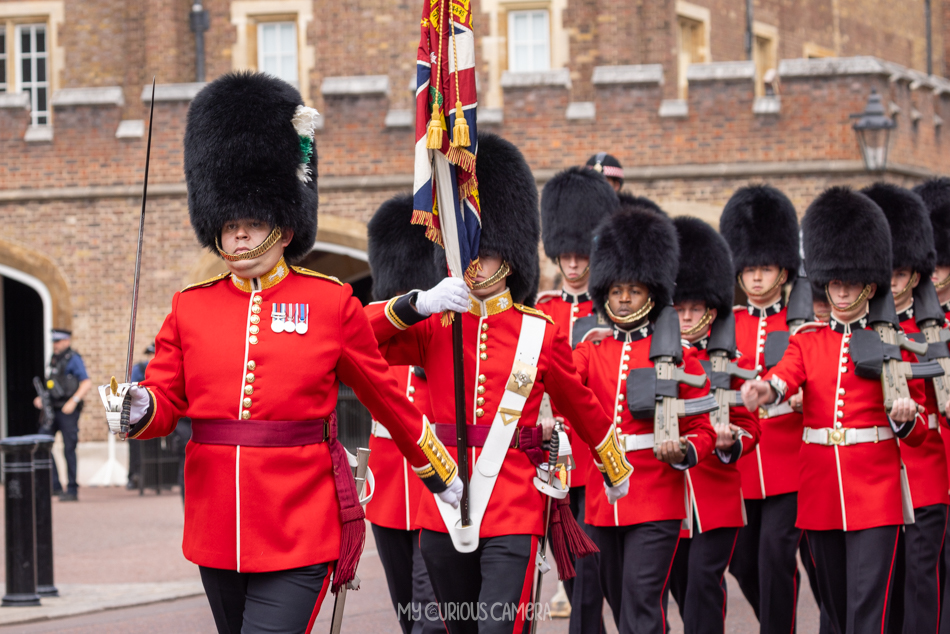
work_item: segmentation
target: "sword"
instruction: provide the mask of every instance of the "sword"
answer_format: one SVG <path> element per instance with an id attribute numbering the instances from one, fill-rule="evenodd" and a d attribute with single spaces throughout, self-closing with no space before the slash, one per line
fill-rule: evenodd
<path id="1" fill-rule="evenodd" d="M 539 540 L 537 557 L 538 561 L 534 601 L 532 608 L 532 616 L 530 634 L 536 634 L 538 621 L 537 607 L 540 603 L 543 575 L 547 567 L 545 554 L 546 550 L 548 532 L 550 529 L 553 498 L 547 495 L 545 511 L 545 520 L 543 526 L 544 531 Z M 548 466 L 548 484 L 552 486 L 557 475 L 557 463 L 559 451 L 559 431 L 556 425 L 552 435 L 550 443 Z"/>
<path id="2" fill-rule="evenodd" d="M 143 244 L 148 180 L 150 157 L 150 150 L 152 135 L 152 128 L 154 117 L 154 102 L 156 80 L 153 76 L 145 167 L 143 187 L 143 196 L 139 227 L 133 285 L 130 324 L 127 353 L 127 360 L 124 383 L 130 383 L 133 364 L 135 331 L 136 325 L 138 296 L 140 279 L 140 272 Z M 131 395 L 127 392 L 123 398 L 119 432 L 116 434 L 121 441 L 127 439 L 130 426 L 131 400 Z M 118 386 L 114 375 L 111 382 L 111 388 L 113 395 L 117 395 Z"/>
<path id="3" fill-rule="evenodd" d="M 343 615 L 348 587 L 358 589 L 360 582 L 359 578 L 354 576 L 353 580 L 342 586 L 335 596 L 333 611 L 330 630 L 330 634 L 340 634 L 342 626 Z M 358 499 L 362 499 L 365 485 L 370 450 L 363 448 L 357 448 L 357 462 L 355 478 Z"/>

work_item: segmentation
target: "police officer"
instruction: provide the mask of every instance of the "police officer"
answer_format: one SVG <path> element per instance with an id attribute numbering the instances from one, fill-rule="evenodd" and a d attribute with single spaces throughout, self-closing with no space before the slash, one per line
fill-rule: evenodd
<path id="1" fill-rule="evenodd" d="M 83 399 L 92 386 L 81 356 L 71 348 L 71 331 L 62 329 L 53 329 L 51 333 L 53 344 L 53 355 L 50 361 L 47 378 L 47 386 L 54 415 L 52 433 L 61 432 L 63 437 L 65 458 L 67 466 L 67 489 L 63 491 L 55 460 L 53 464 L 53 493 L 58 494 L 61 501 L 78 501 L 77 467 L 76 448 L 78 441 L 78 421 L 82 411 Z M 34 400 L 34 406 L 38 409 L 42 409 L 42 400 L 37 396 Z"/>
<path id="2" fill-rule="evenodd" d="M 906 468 L 915 521 L 906 525 L 901 537 L 903 549 L 898 554 L 896 593 L 893 600 L 894 610 L 890 630 L 898 632 L 937 632 L 942 595 L 939 574 L 940 556 L 947 526 L 950 482 L 947 478 L 948 469 L 946 455 L 938 424 L 939 411 L 933 382 L 927 381 L 925 385 L 927 417 L 925 440 L 918 446 L 900 445 L 901 458 Z M 914 309 L 914 293 L 919 283 L 932 275 L 936 258 L 933 240 L 933 231 L 927 210 L 919 196 L 906 189 L 888 183 L 877 183 L 861 191 L 882 209 L 890 227 L 892 251 L 892 268 L 891 289 L 901 328 L 908 334 L 920 332 Z"/>
<path id="3" fill-rule="evenodd" d="M 600 221 L 615 211 L 619 204 L 616 193 L 602 174 L 586 168 L 572 167 L 557 174 L 545 184 L 541 196 L 542 240 L 546 255 L 556 263 L 562 276 L 562 289 L 539 293 L 536 307 L 551 317 L 570 342 L 575 323 L 593 313 L 593 305 L 588 291 L 592 232 Z M 570 605 L 570 633 L 602 631 L 603 593 L 600 587 L 597 566 L 597 554 L 575 561 L 577 577 L 563 582 Z M 569 483 L 572 488 L 570 499 L 571 509 L 580 525 L 584 528 L 585 486 L 593 466 L 589 451 L 581 450 L 574 453 L 575 468 L 569 472 Z M 569 435 L 572 427 L 568 421 Z"/>
<path id="4" fill-rule="evenodd" d="M 738 461 L 749 524 L 741 529 L 730 569 L 759 620 L 761 633 L 792 631 L 795 620 L 800 575 L 796 557 L 802 532 L 795 527 L 797 492 L 799 488 L 798 465 L 802 418 L 788 403 L 760 411 L 761 436 L 758 446 Z M 737 348 L 741 354 L 738 362 L 741 367 L 764 372 L 765 341 L 771 331 L 788 331 L 787 312 L 783 296 L 783 286 L 795 279 L 800 265 L 799 228 L 794 206 L 781 191 L 766 185 L 756 185 L 738 189 L 725 206 L 720 222 L 720 229 L 730 247 L 738 284 L 747 297 L 747 304 L 735 308 Z"/>
<path id="5" fill-rule="evenodd" d="M 758 413 L 733 406 L 727 423 L 717 427 L 716 453 L 686 472 L 687 489 L 691 519 L 689 530 L 681 537 L 671 571 L 670 586 L 679 608 L 686 634 L 725 632 L 726 600 L 725 571 L 732 557 L 740 528 L 745 525 L 745 511 L 737 460 L 755 448 L 759 435 Z M 673 220 L 679 239 L 680 259 L 673 304 L 679 316 L 683 340 L 688 346 L 687 353 L 699 360 L 712 378 L 709 345 L 712 332 L 721 328 L 734 332 L 732 308 L 734 281 L 731 257 L 725 240 L 708 224 L 696 218 L 678 217 Z M 741 388 L 742 379 L 724 377 L 730 390 Z"/>
<path id="6" fill-rule="evenodd" d="M 642 368 L 653 374 L 652 350 L 654 321 L 663 310 L 670 311 L 679 257 L 677 235 L 670 219 L 646 207 L 637 205 L 625 207 L 597 227 L 591 259 L 591 292 L 596 311 L 611 325 L 611 336 L 598 341 L 579 341 L 573 359 L 583 382 L 592 389 L 603 407 L 614 414 L 622 442 L 634 471 L 629 495 L 615 503 L 594 478 L 587 482 L 586 519 L 599 550 L 601 584 L 620 633 L 663 632 L 666 626 L 663 601 L 683 519 L 687 517 L 684 470 L 694 467 L 713 452 L 716 436 L 706 413 L 679 419 L 680 439 L 665 441 L 654 456 L 654 418 L 635 419 L 628 405 L 628 376 Z M 708 395 L 708 382 L 701 388 L 680 385 L 678 392 L 680 399 Z M 682 367 L 688 374 L 703 375 L 702 367 L 694 357 L 684 357 Z M 679 347 L 679 327 L 676 323 L 672 344 Z"/>
<path id="7" fill-rule="evenodd" d="M 114 432 L 121 430 L 114 395 L 131 395 L 130 437 L 145 439 L 169 434 L 181 416 L 192 418 L 193 434 L 187 450 L 183 551 L 187 559 L 197 564 L 219 632 L 308 631 L 332 583 L 334 591 L 353 578 L 365 535 L 364 516 L 344 449 L 337 439 L 335 410 L 339 381 L 349 385 L 378 421 L 384 424 L 418 476 L 448 504 L 457 503 L 462 487 L 455 467 L 436 438 L 423 442 L 429 425 L 389 375 L 362 308 L 349 286 L 333 278 L 290 265 L 308 253 L 315 239 L 317 215 L 316 156 L 313 145 L 316 111 L 305 107 L 296 88 L 267 74 L 233 73 L 209 83 L 192 101 L 183 143 L 191 221 L 199 242 L 224 258 L 228 272 L 179 292 L 156 339 L 156 353 L 141 384 L 100 387 Z"/>
<path id="8" fill-rule="evenodd" d="M 815 562 L 822 607 L 837 632 L 877 632 L 886 631 L 899 532 L 905 519 L 902 497 L 900 449 L 894 437 L 909 445 L 920 445 L 927 433 L 926 419 L 922 419 L 923 386 L 912 380 L 909 398 L 897 398 L 889 412 L 885 410 L 881 380 L 857 376 L 851 350 L 853 335 L 868 326 L 868 301 L 878 292 L 886 293 L 892 276 L 890 230 L 882 210 L 868 197 L 846 188 L 832 187 L 817 198 L 807 210 L 803 223 L 804 252 L 811 281 L 825 288 L 833 310 L 830 322 L 801 330 L 791 338 L 782 360 L 759 380 L 744 383 L 741 395 L 748 409 L 779 402 L 803 388 L 804 428 L 800 462 L 800 482 L 796 527 L 806 530 L 810 549 Z M 913 361 L 913 356 L 905 352 L 904 361 Z"/>
<path id="9" fill-rule="evenodd" d="M 369 445 L 370 450 L 369 467 L 376 476 L 376 489 L 365 510 L 371 524 L 378 553 L 383 566 L 392 602 L 404 634 L 436 634 L 444 631 L 441 620 L 426 607 L 436 601 L 419 547 L 418 510 L 420 499 L 426 490 L 421 481 L 412 474 L 407 458 L 400 454 L 391 434 L 384 424 L 374 420 Z M 368 261 L 372 272 L 372 292 L 374 300 L 382 300 L 415 289 L 428 289 L 440 281 L 434 261 L 434 243 L 426 237 L 424 228 L 411 224 L 414 203 L 410 194 L 403 194 L 388 200 L 376 211 L 367 226 Z M 425 372 L 422 367 L 408 366 L 391 366 L 389 372 L 395 380 L 401 393 L 430 419 L 434 421 Z"/>
<path id="10" fill-rule="evenodd" d="M 442 440 L 454 457 L 456 440 L 452 328 L 442 327 L 439 313 L 447 309 L 464 313 L 454 318 L 462 320 L 466 411 L 471 482 L 469 487 L 473 525 L 460 531 L 460 517 L 429 496 L 423 496 L 419 511 L 420 545 L 437 599 L 448 609 L 443 615 L 448 633 L 520 633 L 527 615 L 540 535 L 544 534 L 546 498 L 533 482 L 544 459 L 538 415 L 545 391 L 563 418 L 574 422 L 576 437 L 596 452 L 604 466 L 604 476 L 597 484 L 616 499 L 626 494 L 631 468 L 618 445 L 614 425 L 590 391 L 577 379 L 566 335 L 543 313 L 523 304 L 533 299 L 539 279 L 538 247 L 539 233 L 537 191 L 531 171 L 518 148 L 491 133 L 479 135 L 477 173 L 482 225 L 478 272 L 470 287 L 459 278 L 447 278 L 428 291 L 397 296 L 385 304 L 366 307 L 382 351 L 392 365 L 421 365 L 428 378 L 435 417 L 434 436 Z M 459 609 L 463 606 L 486 606 L 483 614 Z"/>
<path id="11" fill-rule="evenodd" d="M 624 181 L 624 174 L 622 166 L 617 158 L 605 152 L 599 152 L 589 158 L 585 165 L 589 169 L 603 174 L 615 191 L 619 193 L 623 187 Z"/>

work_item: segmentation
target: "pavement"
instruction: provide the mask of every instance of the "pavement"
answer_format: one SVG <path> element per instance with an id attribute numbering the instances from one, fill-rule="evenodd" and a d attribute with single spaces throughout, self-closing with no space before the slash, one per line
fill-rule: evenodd
<path id="1" fill-rule="evenodd" d="M 58 598 L 43 598 L 41 607 L 0 608 L 0 634 L 54 632 L 65 634 L 130 634 L 164 632 L 213 634 L 216 630 L 201 587 L 197 567 L 183 558 L 181 547 L 183 518 L 180 494 L 148 492 L 143 496 L 123 488 L 80 488 L 79 503 L 53 502 L 55 582 L 62 595 Z M 358 572 L 363 584 L 360 590 L 348 594 L 343 632 L 400 633 L 371 531 L 367 529 L 367 541 Z M 753 612 L 728 574 L 729 595 L 727 631 L 737 634 L 752 634 L 759 631 Z M 799 601 L 798 632 L 818 632 L 818 613 L 806 581 Z M 538 634 L 568 634 L 568 620 L 554 619 L 539 623 Z M 329 630 L 332 600 L 328 598 L 313 630 L 317 632 Z M 553 571 L 544 580 L 542 602 L 546 602 L 557 589 Z M 674 602 L 670 601 L 670 632 L 680 634 L 683 630 Z M 604 607 L 607 633 L 617 634 L 609 609 Z M 0 573 L 6 568 L 0 552 Z M 3 525 L 0 521 L 0 544 Z"/>

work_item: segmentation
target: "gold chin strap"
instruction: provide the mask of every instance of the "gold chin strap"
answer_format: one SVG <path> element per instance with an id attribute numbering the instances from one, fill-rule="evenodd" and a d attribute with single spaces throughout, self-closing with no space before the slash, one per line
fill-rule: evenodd
<path id="1" fill-rule="evenodd" d="M 282 236 L 280 227 L 275 226 L 265 240 L 259 245 L 253 249 L 239 254 L 233 254 L 225 252 L 221 246 L 219 237 L 216 236 L 215 242 L 217 250 L 221 257 L 229 262 L 251 260 L 261 256 L 279 242 Z"/>
<path id="2" fill-rule="evenodd" d="M 473 290 L 481 290 L 490 287 L 503 279 L 510 274 L 511 270 L 507 261 L 503 261 L 497 272 L 481 282 L 473 283 L 469 286 Z"/>
<path id="3" fill-rule="evenodd" d="M 703 316 L 695 326 L 687 330 L 681 331 L 681 335 L 692 336 L 698 334 L 712 322 L 713 318 L 711 311 L 708 307 Z"/>
<path id="4" fill-rule="evenodd" d="M 655 305 L 652 298 L 648 298 L 646 304 L 637 311 L 625 317 L 616 316 L 610 309 L 609 302 L 605 303 L 605 310 L 610 319 L 616 323 L 624 325 L 636 323 L 640 321 L 648 315 Z"/>
<path id="5" fill-rule="evenodd" d="M 737 276 L 737 280 L 740 287 L 747 296 L 751 298 L 763 297 L 772 292 L 775 288 L 784 284 L 787 280 L 788 274 L 787 269 L 782 269 L 782 273 L 778 276 L 773 284 L 767 289 L 759 293 L 753 293 L 746 288 L 743 282 L 741 273 Z"/>
<path id="6" fill-rule="evenodd" d="M 577 281 L 582 281 L 588 276 L 590 269 L 589 263 L 581 274 L 576 280 L 572 280 L 572 282 Z M 560 258 L 558 258 L 557 261 L 558 267 L 564 279 L 568 279 L 567 275 L 562 268 Z M 950 276 L 947 278 L 950 279 Z"/>
<path id="7" fill-rule="evenodd" d="M 836 304 L 832 299 L 828 290 L 828 285 L 825 285 L 825 291 L 827 299 L 832 308 L 840 313 L 846 313 L 850 312 L 867 300 L 871 290 L 871 285 L 867 284 L 864 288 L 856 300 L 848 306 L 844 308 L 838 308 Z"/>
<path id="8" fill-rule="evenodd" d="M 950 285 L 950 273 L 944 279 L 939 281 L 934 284 L 935 288 L 939 290 L 944 288 Z"/>
<path id="9" fill-rule="evenodd" d="M 919 279 L 919 274 L 915 270 L 910 279 L 905 287 L 893 297 L 895 300 L 903 296 L 912 289 Z"/>

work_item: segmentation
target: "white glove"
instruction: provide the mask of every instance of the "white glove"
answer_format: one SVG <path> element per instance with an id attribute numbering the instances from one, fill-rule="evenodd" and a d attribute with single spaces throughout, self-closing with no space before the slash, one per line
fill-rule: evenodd
<path id="1" fill-rule="evenodd" d="M 123 383 L 117 385 L 117 389 L 114 393 L 110 385 L 99 386 L 99 393 L 104 405 L 110 432 L 119 436 L 123 439 L 127 436 L 128 430 L 121 429 L 121 420 L 122 404 L 127 394 L 131 401 L 129 426 L 135 425 L 145 416 L 151 403 L 151 398 L 147 390 L 135 383 Z"/>
<path id="2" fill-rule="evenodd" d="M 440 499 L 454 508 L 458 508 L 462 496 L 463 488 L 463 484 L 460 477 L 456 476 L 444 491 L 437 494 Z"/>
<path id="3" fill-rule="evenodd" d="M 620 499 L 626 496 L 629 491 L 629 478 L 615 487 L 609 487 L 604 483 L 605 490 L 609 504 L 614 505 Z"/>
<path id="4" fill-rule="evenodd" d="M 421 315 L 428 316 L 446 311 L 465 312 L 469 310 L 470 302 L 468 286 L 462 279 L 448 276 L 431 289 L 419 292 L 416 297 L 415 304 L 415 310 Z"/>

